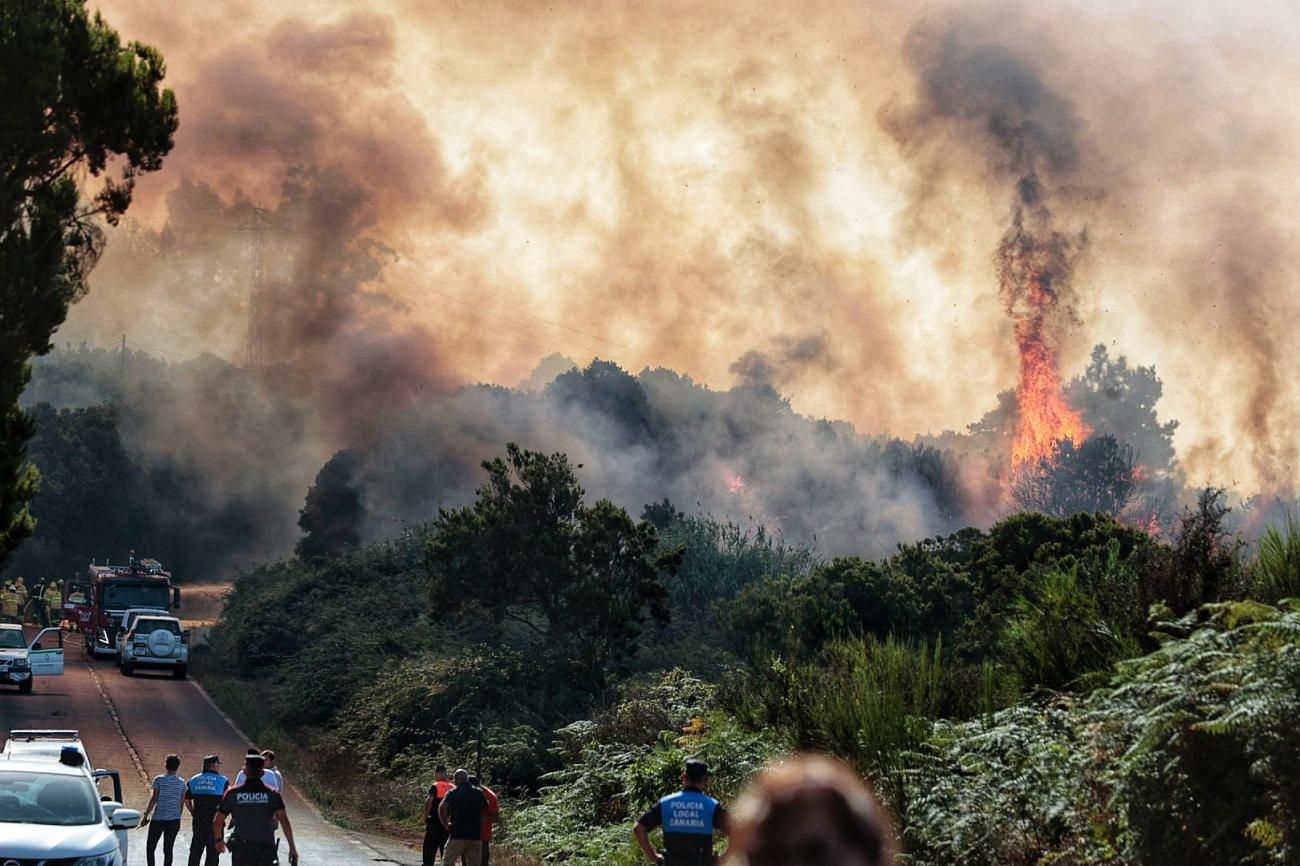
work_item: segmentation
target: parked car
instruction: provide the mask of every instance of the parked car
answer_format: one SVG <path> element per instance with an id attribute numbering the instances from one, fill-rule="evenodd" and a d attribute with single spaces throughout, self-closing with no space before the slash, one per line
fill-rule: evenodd
<path id="1" fill-rule="evenodd" d="M 115 635 L 114 653 L 119 662 L 122 657 L 123 647 L 127 634 L 134 624 L 136 618 L 143 615 L 169 617 L 173 615 L 169 610 L 155 608 L 132 608 L 125 611 L 122 615 L 120 627 Z"/>
<path id="2" fill-rule="evenodd" d="M 120 775 L 118 770 L 94 769 L 78 731 L 70 729 L 14 729 L 9 731 L 9 735 L 0 754 L 1 760 L 28 761 L 38 760 L 66 763 L 70 766 L 81 766 L 95 782 L 97 789 L 106 781 L 111 782 L 112 788 L 111 797 L 100 790 L 100 804 L 106 816 L 111 819 L 116 811 L 123 808 Z M 123 864 L 128 862 L 129 840 L 127 828 L 115 828 Z M 69 750 L 80 756 L 80 761 L 69 759 Z"/>
<path id="3" fill-rule="evenodd" d="M 120 660 L 120 670 L 123 675 L 131 676 L 138 666 L 170 669 L 176 679 L 184 679 L 187 675 L 189 651 L 188 638 L 178 618 L 169 616 L 138 616 L 122 643 L 122 654 Z"/>
<path id="4" fill-rule="evenodd" d="M 33 686 L 33 678 L 37 676 L 62 675 L 64 671 L 63 631 L 57 627 L 42 629 L 32 641 L 28 642 L 22 626 L 17 624 L 0 624 L 0 683 L 16 684 L 20 693 L 31 693 Z"/>
<path id="5" fill-rule="evenodd" d="M 80 738 L 78 729 L 11 729 L 0 756 L 6 759 L 32 760 L 37 759 L 58 760 L 65 748 L 71 747 L 81 754 L 86 766 L 91 766 L 90 759 Z"/>
<path id="6" fill-rule="evenodd" d="M 124 860 L 116 832 L 139 826 L 142 814 L 136 809 L 114 808 L 111 819 L 101 802 L 94 780 L 78 759 L 77 764 L 46 760 L 11 759 L 0 763 L 0 862 L 76 864 L 80 866 L 123 866 Z"/>

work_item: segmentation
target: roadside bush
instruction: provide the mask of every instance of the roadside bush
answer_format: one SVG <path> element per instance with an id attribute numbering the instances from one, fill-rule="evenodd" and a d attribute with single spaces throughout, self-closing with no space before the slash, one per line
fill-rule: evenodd
<path id="1" fill-rule="evenodd" d="M 601 721 L 578 721 L 557 731 L 554 752 L 563 765 L 543 778 L 544 786 L 536 800 L 515 813 L 502 832 L 503 842 L 549 862 L 561 861 L 578 866 L 632 866 L 643 859 L 631 838 L 631 827 L 636 818 L 658 798 L 680 787 L 680 775 L 687 756 L 705 759 L 713 770 L 709 793 L 728 803 L 751 774 L 788 748 L 777 735 L 743 729 L 735 720 L 710 708 L 711 694 L 701 683 L 677 670 L 652 684 L 632 688 Z M 643 695 L 658 695 L 674 717 L 670 726 L 656 732 L 652 742 L 645 742 L 644 727 L 629 728 L 630 742 L 611 738 L 617 728 L 609 726 L 610 717 L 621 717 L 628 706 L 639 706 Z"/>
<path id="2" fill-rule="evenodd" d="M 388 774 L 430 776 L 436 762 L 473 766 L 481 725 L 485 774 L 505 787 L 528 787 L 536 784 L 545 754 L 545 742 L 539 731 L 547 730 L 547 717 L 538 710 L 548 701 L 535 670 L 522 655 L 507 649 L 475 645 L 446 657 L 427 654 L 397 662 L 384 669 L 368 687 L 359 692 L 340 716 L 337 731 L 341 746 L 360 757 L 362 769 L 377 777 Z"/>

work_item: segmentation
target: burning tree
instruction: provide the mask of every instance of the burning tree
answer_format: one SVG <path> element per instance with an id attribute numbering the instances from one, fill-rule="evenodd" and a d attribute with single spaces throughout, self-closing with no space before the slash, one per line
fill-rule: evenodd
<path id="1" fill-rule="evenodd" d="M 1061 517 L 1081 512 L 1120 515 L 1132 500 L 1138 479 L 1132 449 L 1110 435 L 1098 435 L 1085 440 L 1078 446 L 1069 438 L 1056 441 L 1050 451 L 1031 465 L 1022 465 L 1014 475 L 1011 491 L 1012 498 L 1020 509 Z"/>
<path id="2" fill-rule="evenodd" d="M 1066 402 L 1059 366 L 1053 322 L 1062 312 L 1068 316 L 1069 307 L 1060 307 L 1060 293 L 1066 288 L 1077 244 L 1049 226 L 1050 214 L 1040 201 L 1037 178 L 1031 172 L 1018 183 L 1018 198 L 1011 225 L 1000 243 L 997 256 L 1000 294 L 1014 322 L 1020 361 L 1017 395 L 1018 414 L 1011 455 L 1013 468 L 1047 459 L 1061 442 L 1083 443 L 1091 432 L 1079 413 Z M 1038 223 L 1036 231 L 1030 223 Z"/>

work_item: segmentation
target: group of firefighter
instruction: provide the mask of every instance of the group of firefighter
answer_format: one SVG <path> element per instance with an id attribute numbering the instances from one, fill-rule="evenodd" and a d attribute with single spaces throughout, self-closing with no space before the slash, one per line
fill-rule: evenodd
<path id="1" fill-rule="evenodd" d="M 63 619 L 63 598 L 59 580 L 51 579 L 43 583 L 37 582 L 30 592 L 22 576 L 13 581 L 6 581 L 0 592 L 0 622 L 22 624 L 33 623 L 40 626 L 57 626 Z"/>

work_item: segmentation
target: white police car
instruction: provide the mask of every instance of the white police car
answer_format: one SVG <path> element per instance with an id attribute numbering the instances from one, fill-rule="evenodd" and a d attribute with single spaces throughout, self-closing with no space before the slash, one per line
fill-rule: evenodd
<path id="1" fill-rule="evenodd" d="M 105 780 L 112 783 L 112 797 L 100 793 L 100 807 L 111 821 L 116 811 L 123 808 L 120 775 L 117 770 L 91 769 L 92 765 L 78 731 L 73 729 L 12 729 L 0 755 L 2 761 L 52 761 L 80 767 L 91 776 L 98 788 Z M 127 828 L 115 828 L 123 863 L 127 862 L 129 843 Z M 68 756 L 68 751 L 81 757 Z M 45 866 L 57 866 L 52 862 Z M 0 866 L 7 866 L 1 860 Z"/>
<path id="2" fill-rule="evenodd" d="M 0 763 L 0 864 L 15 862 L 22 865 L 56 863 L 72 866 L 123 866 L 124 860 L 116 831 L 134 828 L 140 824 L 141 812 L 118 807 L 110 818 L 102 806 L 95 783 L 83 766 L 54 761 L 11 759 Z"/>

